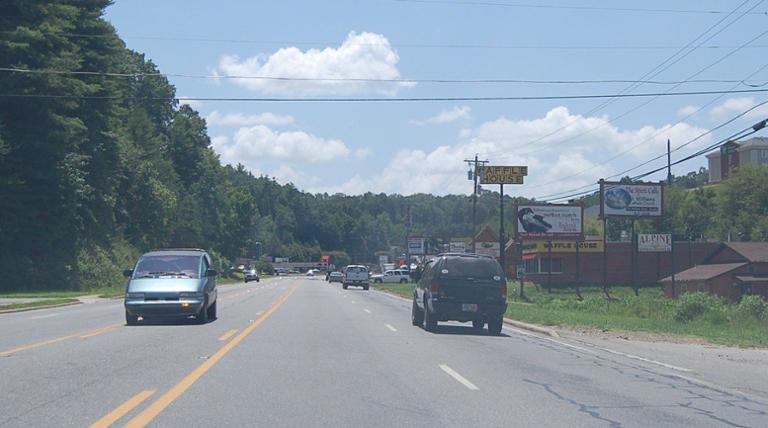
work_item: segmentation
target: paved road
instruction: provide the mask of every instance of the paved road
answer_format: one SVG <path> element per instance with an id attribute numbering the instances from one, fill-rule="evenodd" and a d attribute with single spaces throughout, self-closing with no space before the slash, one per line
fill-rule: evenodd
<path id="1" fill-rule="evenodd" d="M 435 335 L 411 326 L 409 303 L 375 291 L 345 290 L 317 279 L 278 278 L 257 283 L 221 287 L 218 320 L 205 325 L 170 323 L 125 327 L 120 300 L 0 316 L 0 427 L 149 426 L 265 426 L 428 426 L 432 427 L 505 426 L 567 427 L 767 426 L 768 398 L 700 382 L 692 373 L 675 368 L 507 328 L 501 338 L 478 334 L 460 324 L 441 326 Z"/>

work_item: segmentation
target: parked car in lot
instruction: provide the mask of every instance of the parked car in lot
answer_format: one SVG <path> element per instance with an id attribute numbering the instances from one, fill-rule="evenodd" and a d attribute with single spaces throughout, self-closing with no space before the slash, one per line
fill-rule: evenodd
<path id="1" fill-rule="evenodd" d="M 254 281 L 259 282 L 260 278 L 256 269 L 252 268 L 250 269 L 246 269 L 245 272 L 244 278 L 244 282 L 247 283 L 250 281 Z"/>
<path id="2" fill-rule="evenodd" d="M 435 331 L 438 321 L 449 321 L 472 322 L 474 329 L 481 330 L 487 322 L 489 334 L 498 335 L 502 332 L 503 316 L 507 308 L 507 289 L 505 276 L 498 262 L 490 257 L 466 254 L 451 253 L 438 256 L 426 264 L 413 294 L 412 311 L 412 322 L 414 326 L 422 325 L 428 331 Z"/>
<path id="3" fill-rule="evenodd" d="M 136 326 L 139 317 L 145 318 L 156 317 L 174 317 L 185 318 L 194 315 L 199 323 L 205 323 L 217 317 L 217 292 L 216 281 L 217 271 L 211 268 L 212 262 L 208 253 L 200 249 L 165 249 L 150 251 L 140 257 L 134 268 L 124 271 L 124 275 L 129 278 L 124 301 L 126 324 Z"/>
<path id="4" fill-rule="evenodd" d="M 371 281 L 375 283 L 407 283 L 410 278 L 408 271 L 398 270 L 388 270 L 381 274 L 376 274 L 371 276 Z"/>
<path id="5" fill-rule="evenodd" d="M 344 277 L 342 273 L 337 271 L 336 271 L 329 273 L 328 282 L 331 283 L 336 282 L 343 283 L 343 279 Z"/>
<path id="6" fill-rule="evenodd" d="M 363 265 L 348 265 L 345 269 L 342 285 L 345 290 L 351 285 L 362 287 L 365 291 L 369 289 L 369 272 L 367 267 Z"/>

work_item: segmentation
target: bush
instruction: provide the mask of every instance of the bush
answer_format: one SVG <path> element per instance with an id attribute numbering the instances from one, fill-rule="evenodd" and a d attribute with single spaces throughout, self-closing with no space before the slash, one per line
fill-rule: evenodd
<path id="1" fill-rule="evenodd" d="M 111 242 L 109 247 L 94 245 L 81 249 L 77 255 L 76 280 L 78 290 L 90 290 L 116 287 L 125 284 L 126 281 L 122 274 L 123 270 L 132 268 L 138 257 L 138 251 L 127 243 L 120 241 Z"/>
<path id="2" fill-rule="evenodd" d="M 768 319 L 768 303 L 761 296 L 753 295 L 744 296 L 736 309 L 736 314 L 741 318 L 751 318 L 757 320 L 763 320 Z"/>
<path id="3" fill-rule="evenodd" d="M 260 272 L 264 274 L 270 275 L 274 275 L 275 271 L 273 265 L 270 263 L 264 260 L 260 260 L 255 263 L 255 269 Z"/>
<path id="4" fill-rule="evenodd" d="M 703 292 L 696 292 L 692 293 L 686 293 L 681 296 L 674 311 L 674 320 L 681 322 L 689 322 L 709 312 L 707 319 L 714 323 L 720 323 L 722 320 L 721 314 L 725 316 L 725 308 L 722 300 L 714 295 Z"/>

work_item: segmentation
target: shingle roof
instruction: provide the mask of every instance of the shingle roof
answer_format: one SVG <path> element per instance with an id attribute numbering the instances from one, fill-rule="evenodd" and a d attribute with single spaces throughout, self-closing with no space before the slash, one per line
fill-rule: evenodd
<path id="1" fill-rule="evenodd" d="M 728 242 L 724 244 L 751 262 L 768 262 L 768 242 Z"/>
<path id="2" fill-rule="evenodd" d="M 699 265 L 679 273 L 675 275 L 675 280 L 684 282 L 687 281 L 695 281 L 712 279 L 747 264 L 748 263 L 728 263 L 724 264 L 719 264 Z M 661 282 L 671 282 L 671 276 L 661 280 Z"/>

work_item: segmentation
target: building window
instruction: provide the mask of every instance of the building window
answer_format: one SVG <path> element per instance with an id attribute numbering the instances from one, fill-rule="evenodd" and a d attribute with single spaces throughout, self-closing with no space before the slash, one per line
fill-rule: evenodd
<path id="1" fill-rule="evenodd" d="M 525 260 L 526 273 L 538 273 L 539 271 L 539 263 L 538 259 L 533 258 L 535 259 Z"/>

